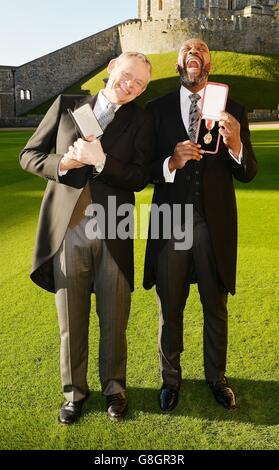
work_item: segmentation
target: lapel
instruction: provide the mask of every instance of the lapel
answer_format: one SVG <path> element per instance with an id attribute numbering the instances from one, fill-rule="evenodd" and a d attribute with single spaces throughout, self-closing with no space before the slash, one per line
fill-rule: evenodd
<path id="1" fill-rule="evenodd" d="M 176 142 L 184 141 L 188 139 L 188 135 L 184 126 L 181 113 L 180 94 L 180 89 L 175 92 L 172 95 L 166 110 L 168 117 L 170 132 L 174 137 Z"/>
<path id="2" fill-rule="evenodd" d="M 174 138 L 174 144 L 190 139 L 184 125 L 181 112 L 180 89 L 179 89 L 171 95 L 170 98 L 169 106 L 167 107 L 169 123 L 170 123 L 170 133 Z M 175 180 L 177 186 L 176 187 L 181 189 L 177 191 L 176 197 L 178 201 L 183 197 L 186 190 L 185 178 L 185 174 L 191 174 L 193 171 L 193 161 L 189 161 L 181 170 L 176 171 Z"/>
<path id="3" fill-rule="evenodd" d="M 98 94 L 94 96 L 87 96 L 83 98 L 85 99 L 79 99 L 75 101 L 74 110 L 75 110 L 88 103 L 93 108 L 94 108 L 97 98 Z"/>
<path id="4" fill-rule="evenodd" d="M 102 145 L 108 153 L 110 147 L 112 146 L 122 133 L 123 133 L 130 123 L 133 115 L 135 114 L 136 110 L 134 103 L 128 103 L 128 104 L 121 106 L 117 112 L 113 120 L 107 127 L 101 139 Z M 98 94 L 94 96 L 86 96 L 83 100 L 79 100 L 75 102 L 74 109 L 77 109 L 87 103 L 94 109 L 97 99 Z"/>
<path id="5" fill-rule="evenodd" d="M 117 112 L 113 120 L 107 127 L 101 139 L 102 145 L 105 150 L 109 153 L 109 148 L 111 148 L 118 139 L 123 132 L 124 132 L 131 122 L 132 118 L 136 111 L 136 107 L 135 107 L 134 103 L 128 103 L 127 105 L 123 105 Z"/>
<path id="6" fill-rule="evenodd" d="M 67 111 L 65 111 L 65 115 L 67 116 L 64 122 L 65 122 L 65 130 L 67 137 L 67 142 L 72 144 L 74 141 L 81 137 L 79 132 L 77 128 Z M 88 103 L 93 107 L 95 106 L 96 98 L 97 100 L 97 95 L 95 96 L 87 96 L 83 98 L 79 97 L 74 97 L 73 101 L 69 107 L 73 110 L 75 110 Z"/>

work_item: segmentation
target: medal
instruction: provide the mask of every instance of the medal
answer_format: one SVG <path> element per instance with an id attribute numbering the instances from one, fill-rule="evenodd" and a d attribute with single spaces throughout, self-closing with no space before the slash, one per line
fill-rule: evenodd
<path id="1" fill-rule="evenodd" d="M 205 124 L 206 128 L 208 131 L 207 135 L 206 133 L 203 139 L 205 144 L 207 145 L 211 143 L 213 138 L 211 133 L 209 132 L 214 128 L 215 124 L 215 121 L 213 120 L 206 120 Z"/>
<path id="2" fill-rule="evenodd" d="M 212 136 L 210 132 L 209 132 L 204 136 L 204 140 L 203 138 L 205 144 L 207 145 L 211 143 L 212 141 Z"/>

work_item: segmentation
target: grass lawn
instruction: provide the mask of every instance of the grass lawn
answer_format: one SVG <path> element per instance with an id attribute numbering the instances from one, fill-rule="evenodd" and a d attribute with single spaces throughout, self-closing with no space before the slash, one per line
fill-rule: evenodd
<path id="1" fill-rule="evenodd" d="M 278 175 L 279 130 L 255 130 L 252 134 L 259 165 L 259 173 L 255 181 L 247 185 L 236 183 L 239 214 L 239 244 L 237 294 L 229 300 L 229 342 L 227 374 L 237 394 L 239 407 L 233 414 L 216 404 L 203 379 L 202 341 L 202 313 L 195 285 L 192 289 L 185 314 L 185 350 L 182 356 L 183 380 L 179 404 L 172 415 L 162 415 L 158 410 L 157 395 L 160 384 L 157 351 L 157 311 L 154 290 L 146 292 L 141 288 L 145 241 L 136 240 L 136 283 L 128 331 L 128 379 L 129 411 L 126 422 L 113 424 L 106 416 L 104 398 L 101 394 L 97 371 L 98 351 L 98 326 L 93 304 L 90 331 L 89 383 L 92 392 L 84 418 L 74 427 L 63 427 L 57 423 L 58 411 L 63 400 L 60 388 L 59 365 L 59 335 L 53 296 L 34 285 L 29 279 L 29 273 L 39 208 L 45 181 L 20 170 L 17 155 L 31 133 L 20 131 L 0 133 L 0 153 L 1 295 L 0 449 L 235 449 L 279 449 L 279 388 L 278 325 L 279 300 L 278 289 Z M 138 203 L 150 201 L 152 188 L 148 188 L 136 196 Z"/>

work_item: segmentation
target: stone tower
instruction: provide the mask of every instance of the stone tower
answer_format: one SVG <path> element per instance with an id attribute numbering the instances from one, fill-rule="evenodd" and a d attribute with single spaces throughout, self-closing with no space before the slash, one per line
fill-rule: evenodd
<path id="1" fill-rule="evenodd" d="M 208 16 L 212 18 L 219 18 L 226 17 L 228 13 L 228 7 L 230 3 L 232 4 L 233 2 L 228 2 L 228 0 L 209 0 L 208 3 Z"/>
<path id="2" fill-rule="evenodd" d="M 139 18 L 143 21 L 151 20 L 170 19 L 177 19 L 181 18 L 181 0 L 138 0 L 138 14 Z"/>
<path id="3" fill-rule="evenodd" d="M 206 17 L 213 18 L 231 18 L 231 16 L 241 16 L 264 15 L 273 16 L 272 7 L 278 3 L 278 0 L 138 0 L 138 17 L 143 21 L 166 20 L 178 20 L 188 18 L 202 18 Z"/>
<path id="4" fill-rule="evenodd" d="M 197 16 L 203 13 L 207 16 L 215 18 L 224 17 L 228 15 L 228 10 L 235 8 L 238 0 L 227 1 L 229 0 L 138 0 L 138 16 L 143 21 L 166 19 L 178 19 Z"/>

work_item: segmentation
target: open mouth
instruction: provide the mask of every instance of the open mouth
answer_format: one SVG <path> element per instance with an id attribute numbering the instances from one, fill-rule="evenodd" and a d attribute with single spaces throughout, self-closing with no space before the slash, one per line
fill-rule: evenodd
<path id="1" fill-rule="evenodd" d="M 200 59 L 196 57 L 190 57 L 186 62 L 187 69 L 200 69 L 202 64 L 201 63 Z"/>

